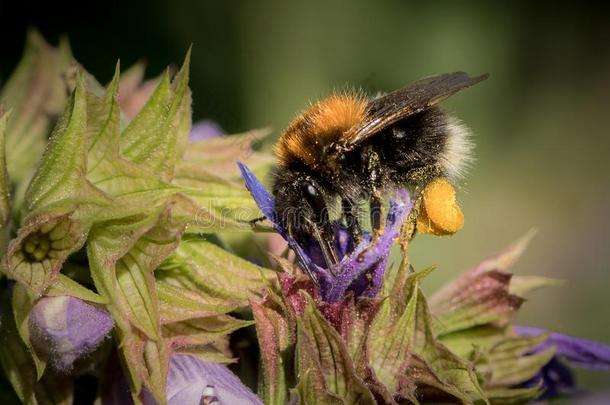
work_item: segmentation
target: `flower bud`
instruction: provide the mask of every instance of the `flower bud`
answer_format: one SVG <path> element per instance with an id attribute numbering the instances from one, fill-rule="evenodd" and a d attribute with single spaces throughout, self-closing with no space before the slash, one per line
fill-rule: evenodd
<path id="1" fill-rule="evenodd" d="M 74 297 L 68 296 L 59 296 L 55 297 L 45 297 L 39 300 L 31 312 L 29 322 L 32 343 L 37 351 L 45 355 L 57 370 L 64 371 L 69 371 L 76 360 L 90 353 L 99 346 L 113 327 L 113 322 L 111 316 L 105 309 Z"/>

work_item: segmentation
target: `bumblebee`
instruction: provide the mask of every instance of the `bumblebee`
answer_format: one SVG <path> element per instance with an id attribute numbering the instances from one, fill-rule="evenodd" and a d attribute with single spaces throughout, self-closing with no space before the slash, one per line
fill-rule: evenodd
<path id="1" fill-rule="evenodd" d="M 275 197 L 277 219 L 294 238 L 313 237 L 319 244 L 328 265 L 338 262 L 333 248 L 334 222 L 329 219 L 329 207 L 341 206 L 341 218 L 356 241 L 362 236 L 362 201 L 369 202 L 371 227 L 377 232 L 382 227 L 381 212 L 383 197 L 397 187 L 406 187 L 417 194 L 432 180 L 441 177 L 454 181 L 461 177 L 472 157 L 472 145 L 468 129 L 455 118 L 442 111 L 437 105 L 453 94 L 486 79 L 488 75 L 470 77 L 461 71 L 424 79 L 386 95 L 371 99 L 358 92 L 336 93 L 312 105 L 292 121 L 280 137 L 275 147 L 277 165 L 273 175 L 273 193 Z"/>

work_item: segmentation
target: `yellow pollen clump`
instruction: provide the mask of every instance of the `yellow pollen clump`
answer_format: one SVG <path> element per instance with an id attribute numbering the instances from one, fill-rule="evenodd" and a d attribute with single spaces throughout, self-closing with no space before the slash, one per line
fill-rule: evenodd
<path id="1" fill-rule="evenodd" d="M 462 229 L 464 222 L 464 216 L 456 200 L 456 195 L 454 187 L 444 178 L 437 178 L 428 184 L 423 191 L 423 200 L 417 220 L 417 230 L 419 233 L 432 234 L 440 236 L 453 234 Z"/>

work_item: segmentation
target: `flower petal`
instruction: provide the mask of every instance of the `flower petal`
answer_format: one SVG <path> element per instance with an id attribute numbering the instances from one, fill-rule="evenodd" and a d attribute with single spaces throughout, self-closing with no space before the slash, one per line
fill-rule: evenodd
<path id="1" fill-rule="evenodd" d="M 167 397 L 168 405 L 199 405 L 203 397 L 216 397 L 220 404 L 263 404 L 261 400 L 253 393 L 224 365 L 205 362 L 193 356 L 181 354 L 174 354 L 171 359 L 167 382 Z"/>
<path id="2" fill-rule="evenodd" d="M 189 136 L 189 142 L 204 140 L 221 136 L 225 133 L 220 126 L 215 122 L 211 120 L 203 120 L 193 124 Z"/>
<path id="3" fill-rule="evenodd" d="M 557 350 L 556 355 L 565 359 L 572 365 L 577 367 L 595 370 L 610 371 L 610 346 L 594 341 L 574 337 L 558 333 L 550 333 L 549 338 L 535 349 L 542 350 L 550 346 L 556 346 Z M 526 336 L 536 336 L 547 332 L 542 329 L 524 326 L 515 326 L 513 330 L 519 335 Z"/>
<path id="4" fill-rule="evenodd" d="M 356 296 L 375 296 L 381 287 L 390 250 L 394 240 L 398 235 L 402 224 L 410 212 L 412 207 L 411 199 L 407 191 L 399 190 L 396 194 L 395 198 L 390 201 L 390 207 L 388 211 L 384 233 L 371 242 L 370 236 L 365 236 L 365 238 L 353 252 L 342 260 L 338 266 L 337 277 L 332 280 L 331 285 L 324 286 L 320 282 L 322 289 L 322 295 L 327 302 L 337 302 L 344 296 L 347 290 L 353 290 Z"/>
<path id="5" fill-rule="evenodd" d="M 69 371 L 76 360 L 92 352 L 105 338 L 113 327 L 113 322 L 108 312 L 100 307 L 70 296 L 59 296 L 57 297 L 45 297 L 39 300 L 32 310 L 29 321 L 32 343 L 42 352 L 49 356 L 49 360 L 58 370 Z"/>
<path id="6" fill-rule="evenodd" d="M 264 216 L 273 223 L 275 228 L 280 234 L 286 238 L 287 232 L 275 222 L 275 204 L 274 199 L 270 193 L 265 188 L 255 176 L 246 166 L 239 162 L 238 165 L 247 188 L 251 194 Z"/>

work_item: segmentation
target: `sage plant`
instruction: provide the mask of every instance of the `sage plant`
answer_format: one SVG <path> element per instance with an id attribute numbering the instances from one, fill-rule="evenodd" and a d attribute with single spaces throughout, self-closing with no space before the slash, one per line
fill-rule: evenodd
<path id="1" fill-rule="evenodd" d="M 385 228 L 379 235 L 366 234 L 358 242 L 337 221 L 333 243 L 340 254 L 338 265 L 328 269 L 314 240 L 296 240 L 278 223 L 273 198 L 258 179 L 266 176 L 274 160 L 254 145 L 269 134 L 264 130 L 229 136 L 210 121 L 192 126 L 188 55 L 174 76 L 169 70 L 146 82 L 141 64 L 122 72 L 118 64 L 111 82 L 103 86 L 75 61 L 65 40 L 55 48 L 31 31 L 22 61 L 0 91 L 0 248 L 2 275 L 0 282 L 0 360 L 4 377 L 20 402 L 34 404 L 102 403 L 107 404 L 394 404 L 418 403 L 521 404 L 576 392 L 571 367 L 610 369 L 610 348 L 603 344 L 514 324 L 515 317 L 531 290 L 556 284 L 552 279 L 511 275 L 509 268 L 526 247 L 529 236 L 485 260 L 427 298 L 419 287 L 432 269 L 414 269 L 408 262 L 408 241 L 417 231 L 439 235 L 455 233 L 464 221 L 450 185 L 440 182 L 424 192 L 424 201 L 403 189 L 390 196 Z M 279 256 L 244 253 L 272 231 L 284 237 L 292 254 Z M 259 370 L 236 368 L 237 352 L 261 357 Z M 235 351 L 239 328 L 252 338 Z M 390 252 L 400 243 L 400 264 L 391 266 Z M 258 374 L 258 387 L 246 376 Z"/>

